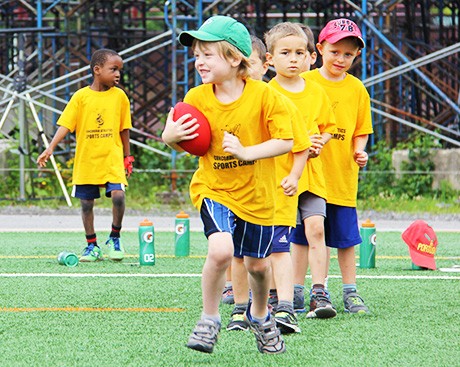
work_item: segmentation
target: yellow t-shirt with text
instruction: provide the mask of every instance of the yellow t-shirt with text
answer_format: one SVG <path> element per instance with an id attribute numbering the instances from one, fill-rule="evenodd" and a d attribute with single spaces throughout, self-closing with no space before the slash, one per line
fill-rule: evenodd
<path id="1" fill-rule="evenodd" d="M 132 128 L 131 119 L 130 103 L 124 91 L 119 88 L 115 87 L 103 92 L 95 91 L 88 87 L 84 87 L 74 93 L 57 122 L 58 125 L 65 127 L 76 134 L 76 145 L 72 181 L 72 185 L 101 185 L 109 182 L 127 184 L 124 166 L 124 154 L 120 131 Z"/>
<path id="2" fill-rule="evenodd" d="M 354 154 L 353 139 L 357 136 L 372 134 L 373 132 L 371 113 L 370 96 L 362 82 L 351 74 L 347 74 L 343 80 L 336 82 L 327 80 L 320 74 L 319 68 L 302 74 L 306 79 L 315 81 L 324 88 L 332 104 L 337 124 L 337 131 L 323 149 L 321 156 L 322 160 L 325 165 L 325 176 L 328 194 L 328 203 L 350 207 L 356 207 L 358 186 L 359 167 L 354 160 Z"/>
<path id="3" fill-rule="evenodd" d="M 222 144 L 225 131 L 234 134 L 240 141 L 243 146 L 251 146 L 273 139 L 293 139 L 290 115 L 285 104 L 281 101 L 277 92 L 261 81 L 247 79 L 242 95 L 235 101 L 227 104 L 219 101 L 214 94 L 212 84 L 204 84 L 191 89 L 184 98 L 184 102 L 193 105 L 205 115 L 211 125 L 211 144 L 207 153 L 199 159 L 199 165 L 191 180 L 190 187 L 190 197 L 195 207 L 200 210 L 204 198 L 208 198 L 226 206 L 240 218 L 250 223 L 262 225 L 273 225 L 276 184 L 274 157 L 252 161 L 242 161 L 223 151 Z"/>
<path id="4" fill-rule="evenodd" d="M 293 102 L 300 112 L 303 118 L 309 136 L 326 132 L 332 134 L 336 132 L 336 127 L 331 105 L 325 91 L 316 83 L 306 80 L 304 90 L 300 92 L 290 92 L 281 87 L 277 81 L 273 79 L 268 83 L 279 91 Z M 308 191 L 327 200 L 327 193 L 323 170 L 323 163 L 321 159 L 322 152 L 319 157 L 308 159 L 305 169 L 299 182 L 299 194 Z"/>
<path id="5" fill-rule="evenodd" d="M 291 100 L 280 93 L 280 94 L 292 116 L 291 118 L 294 140 L 293 148 L 288 153 L 275 157 L 276 171 L 276 180 L 277 186 L 276 193 L 275 214 L 274 225 L 296 227 L 298 199 L 299 191 L 297 191 L 296 195 L 290 196 L 285 195 L 281 183 L 282 179 L 286 177 L 291 171 L 294 160 L 294 153 L 299 153 L 309 148 L 312 144 L 308 134 L 307 127 L 300 112 Z"/>

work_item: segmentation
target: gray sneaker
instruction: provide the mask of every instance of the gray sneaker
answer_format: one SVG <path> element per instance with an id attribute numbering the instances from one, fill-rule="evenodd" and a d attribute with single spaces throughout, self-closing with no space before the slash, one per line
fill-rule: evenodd
<path id="1" fill-rule="evenodd" d="M 294 294 L 293 298 L 294 312 L 297 313 L 306 313 L 305 306 L 304 288 L 296 287 L 294 287 Z"/>
<path id="2" fill-rule="evenodd" d="M 352 291 L 350 292 L 346 292 L 343 296 L 345 312 L 347 313 L 358 314 L 365 314 L 369 313 L 369 309 L 368 308 L 364 303 L 363 299 L 360 297 L 356 291 Z"/>
<path id="3" fill-rule="evenodd" d="M 280 331 L 276 326 L 274 317 L 270 313 L 270 319 L 262 324 L 255 322 L 251 322 L 245 313 L 245 319 L 248 323 L 251 330 L 255 336 L 259 352 L 269 354 L 279 354 L 285 352 L 286 349 L 285 344 Z"/>
<path id="4" fill-rule="evenodd" d="M 276 311 L 274 318 L 277 326 L 282 334 L 297 333 L 301 332 L 295 313 L 293 311 L 292 306 L 290 309 L 287 307 L 281 307 L 279 306 Z"/>
<path id="5" fill-rule="evenodd" d="M 329 295 L 327 291 L 321 288 L 315 288 L 310 290 L 310 310 L 307 314 L 306 318 L 318 318 L 322 319 L 331 318 L 335 317 L 337 313 L 330 300 Z"/>
<path id="6" fill-rule="evenodd" d="M 204 320 L 200 319 L 197 323 L 193 331 L 188 340 L 187 347 L 201 352 L 208 353 L 212 353 L 214 346 L 217 342 L 219 332 L 221 327 L 220 323 L 214 322 L 213 320 L 207 319 Z"/>
<path id="7" fill-rule="evenodd" d="M 226 329 L 229 331 L 236 330 L 247 331 L 249 328 L 249 326 L 245 319 L 244 313 L 245 311 L 244 309 L 234 308 L 231 315 L 230 320 L 228 324 Z"/>

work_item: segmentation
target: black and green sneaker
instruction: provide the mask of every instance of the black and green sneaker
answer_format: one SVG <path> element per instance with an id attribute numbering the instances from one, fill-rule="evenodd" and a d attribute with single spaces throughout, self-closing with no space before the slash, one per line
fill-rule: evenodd
<path id="1" fill-rule="evenodd" d="M 282 306 L 278 306 L 274 316 L 276 324 L 282 334 L 297 333 L 301 332 L 294 310 L 291 308 Z"/>
<path id="2" fill-rule="evenodd" d="M 349 292 L 344 292 L 343 298 L 344 302 L 344 308 L 346 313 L 357 314 L 366 314 L 370 313 L 368 308 L 365 304 L 363 300 L 358 294 L 356 291 L 351 291 Z"/>

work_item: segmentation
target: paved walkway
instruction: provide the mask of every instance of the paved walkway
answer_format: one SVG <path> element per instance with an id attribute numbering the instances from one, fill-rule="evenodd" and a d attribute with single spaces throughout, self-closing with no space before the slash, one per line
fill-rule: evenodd
<path id="1" fill-rule="evenodd" d="M 81 215 L 73 214 L 67 215 L 47 214 L 43 215 L 37 214 L 8 214 L 2 213 L 0 216 L 0 232 L 5 232 L 14 231 L 18 232 L 27 231 L 53 232 L 60 231 L 83 231 Z M 139 215 L 126 215 L 123 222 L 123 231 L 137 231 L 140 222 L 145 218 L 153 222 L 155 229 L 162 231 L 174 231 L 175 220 L 175 216 L 168 216 L 150 215 L 146 214 L 145 216 Z M 369 217 L 375 223 L 377 231 L 394 231 L 401 232 L 405 230 L 415 219 L 382 219 Z M 440 218 L 433 219 L 420 217 L 416 219 L 423 219 L 436 231 L 460 232 L 460 223 L 456 220 L 448 220 Z M 97 231 L 109 231 L 111 223 L 111 216 L 106 214 L 95 214 L 95 226 Z M 193 214 L 190 218 L 190 229 L 193 231 L 203 231 L 202 221 L 198 216 Z M 363 221 L 368 218 L 367 216 L 359 218 Z"/>

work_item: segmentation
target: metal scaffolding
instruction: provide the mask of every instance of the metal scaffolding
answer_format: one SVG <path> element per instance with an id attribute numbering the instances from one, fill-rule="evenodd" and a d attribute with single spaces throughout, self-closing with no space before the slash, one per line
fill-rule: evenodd
<path id="1" fill-rule="evenodd" d="M 69 98 L 77 90 L 89 82 L 88 62 L 92 52 L 101 47 L 113 48 L 123 56 L 125 63 L 122 85 L 131 99 L 134 129 L 132 142 L 140 148 L 152 149 L 145 144 L 147 139 L 159 139 L 165 117 L 170 107 L 183 98 L 189 88 L 199 83 L 190 52 L 176 42 L 177 34 L 182 30 L 197 28 L 209 16 L 220 14 L 232 16 L 246 25 L 250 32 L 262 38 L 265 31 L 278 22 L 289 21 L 301 22 L 310 26 L 316 36 L 329 19 L 347 17 L 359 24 L 367 45 L 364 53 L 357 60 L 351 72 L 363 80 L 371 96 L 375 131 L 371 143 L 384 139 L 391 146 L 402 140 L 414 129 L 437 136 L 445 147 L 460 147 L 459 117 L 460 61 L 460 1 L 426 0 L 360 0 L 328 1 L 324 0 L 286 1 L 200 0 L 195 1 L 103 0 L 60 0 L 16 1 L 0 0 L 0 132 L 4 138 L 19 141 L 21 166 L 25 170 L 32 165 L 29 155 L 33 149 L 41 149 L 40 128 L 28 123 L 31 114 L 43 126 L 45 137 L 54 134 L 56 121 Z M 69 154 L 74 145 L 70 137 L 55 154 Z"/>

